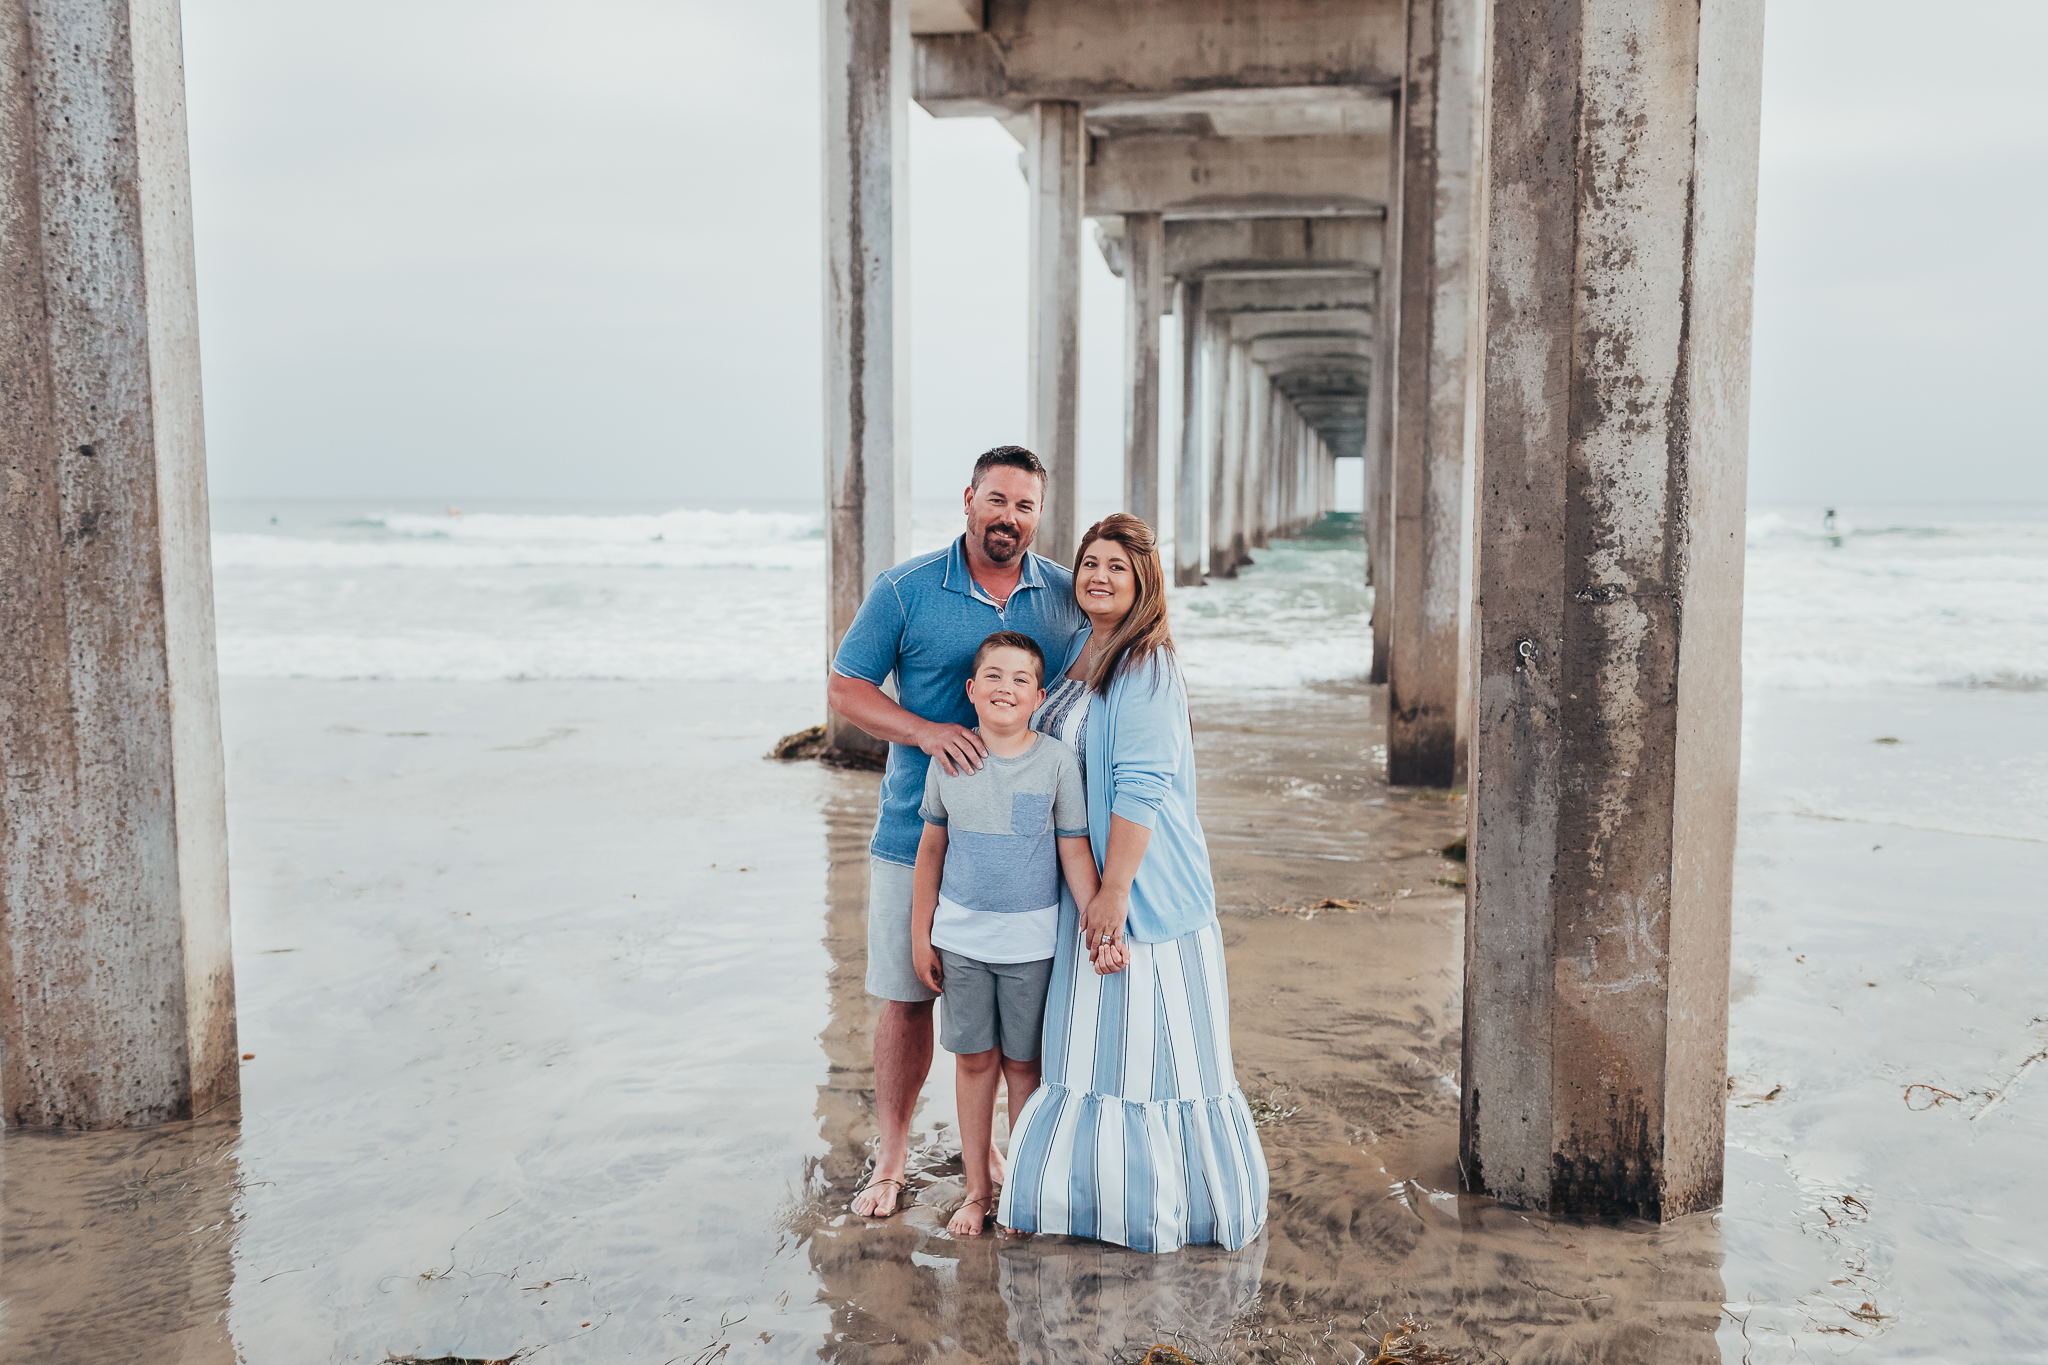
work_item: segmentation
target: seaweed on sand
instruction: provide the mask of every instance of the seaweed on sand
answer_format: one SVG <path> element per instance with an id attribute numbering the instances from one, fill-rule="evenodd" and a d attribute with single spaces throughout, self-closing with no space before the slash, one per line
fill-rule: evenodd
<path id="1" fill-rule="evenodd" d="M 1267 1362 L 1284 1362 L 1288 1365 L 1317 1365 L 1321 1362 L 1354 1362 L 1358 1365 L 1459 1365 L 1460 1356 L 1429 1344 L 1423 1337 L 1430 1325 L 1406 1319 L 1363 1353 L 1356 1346 L 1338 1345 L 1329 1329 L 1302 1341 L 1285 1329 L 1253 1327 L 1235 1331 L 1222 1340 L 1203 1342 L 1187 1332 L 1170 1331 L 1160 1334 L 1168 1340 L 1129 1345 L 1109 1355 L 1109 1365 L 1263 1365 Z M 1325 1348 L 1334 1348 L 1338 1354 L 1324 1354 Z"/>
<path id="2" fill-rule="evenodd" d="M 834 749 L 828 745 L 826 726 L 818 725 L 785 736 L 778 740 L 764 757 L 782 762 L 816 761 L 828 767 L 860 771 L 882 771 L 886 764 L 873 756 Z"/>

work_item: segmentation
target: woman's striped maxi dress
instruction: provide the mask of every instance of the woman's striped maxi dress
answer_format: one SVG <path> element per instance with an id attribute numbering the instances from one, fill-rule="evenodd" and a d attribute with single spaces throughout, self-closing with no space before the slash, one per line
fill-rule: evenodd
<path id="1" fill-rule="evenodd" d="M 1129 942 L 1132 964 L 1120 973 L 1098 977 L 1080 941 L 1078 909 L 1062 891 L 1060 933 L 1045 1018 L 1042 1085 L 1029 1099 L 1013 1133 L 998 1219 L 1018 1230 L 1092 1237 L 1150 1252 L 1171 1251 L 1190 1243 L 1217 1243 L 1235 1250 L 1256 1236 L 1265 1223 L 1268 1173 L 1246 1103 L 1235 1079 L 1229 1044 L 1228 996 L 1220 929 L 1213 917 L 1203 928 L 1163 943 Z M 1036 725 L 1081 750 L 1089 697 L 1086 683 L 1065 678 L 1044 704 Z"/>

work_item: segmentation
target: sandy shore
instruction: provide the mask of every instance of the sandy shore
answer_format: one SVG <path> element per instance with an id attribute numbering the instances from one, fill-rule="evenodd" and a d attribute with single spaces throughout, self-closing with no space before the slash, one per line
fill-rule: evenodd
<path id="1" fill-rule="evenodd" d="M 1462 898 L 1438 849 L 1463 829 L 1460 802 L 1386 788 L 1372 747 L 1378 691 L 1350 685 L 1196 700 L 1203 798 L 1230 952 L 1234 1041 L 1246 1092 L 1296 1112 L 1262 1130 L 1275 1177 L 1271 1228 L 1245 1252 L 1149 1257 L 1062 1239 L 960 1245 L 939 1230 L 956 1182 L 947 1068 L 938 1067 L 918 1123 L 917 1206 L 883 1226 L 844 1215 L 872 1134 L 861 930 L 873 777 L 761 761 L 769 740 L 816 720 L 814 686 L 243 682 L 226 689 L 244 1092 L 241 1114 L 139 1134 L 5 1135 L 0 1337 L 8 1358 L 381 1361 L 393 1355 L 593 1361 L 1088 1361 L 1173 1330 L 1224 1359 L 1349 1361 L 1408 1312 L 1466 1360 L 1627 1361 L 2028 1358 L 2048 1331 L 2039 1295 L 2048 1200 L 2036 1168 L 2048 1128 L 2044 817 L 2011 806 L 2036 778 L 2010 754 L 2048 751 L 2048 704 L 2028 694 L 1789 694 L 1750 706 L 1738 893 L 1727 1208 L 1666 1226 L 1557 1224 L 1455 1193 L 1456 1078 Z"/>

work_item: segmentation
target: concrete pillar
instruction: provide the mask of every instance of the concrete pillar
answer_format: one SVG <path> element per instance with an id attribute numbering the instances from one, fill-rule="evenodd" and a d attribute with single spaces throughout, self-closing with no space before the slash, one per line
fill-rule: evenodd
<path id="1" fill-rule="evenodd" d="M 1387 682 L 1393 582 L 1392 437 L 1397 367 L 1394 352 L 1398 339 L 1399 258 L 1398 239 L 1398 177 L 1389 214 L 1374 324 L 1374 351 L 1368 397 L 1368 426 L 1365 447 L 1365 524 L 1368 543 L 1368 580 L 1374 589 L 1371 617 L 1373 648 L 1369 682 Z"/>
<path id="2" fill-rule="evenodd" d="M 1666 1220 L 1719 1204 L 1722 1186 L 1730 909 L 1740 722 L 1740 632 L 1751 294 L 1763 6 L 1760 0 L 1559 0 L 1539 7 L 1495 6 L 1490 70 L 1486 402 L 1478 488 L 1478 703 L 1473 752 L 1461 1162 L 1466 1182 L 1511 1204 L 1577 1216 L 1618 1214 Z"/>
<path id="3" fill-rule="evenodd" d="M 1281 400 L 1263 366 L 1255 366 L 1255 396 L 1258 412 L 1256 426 L 1255 458 L 1249 463 L 1246 484 L 1246 500 L 1249 546 L 1254 549 L 1265 549 L 1269 542 L 1272 517 L 1270 495 Z"/>
<path id="4" fill-rule="evenodd" d="M 1207 560 L 1209 577 L 1235 577 L 1236 561 L 1232 548 L 1234 467 L 1240 429 L 1238 418 L 1242 403 L 1242 372 L 1238 347 L 1231 341 L 1228 315 L 1211 315 L 1209 362 L 1214 385 L 1211 394 L 1209 432 L 1209 498 L 1207 540 Z"/>
<path id="5" fill-rule="evenodd" d="M 837 649 L 874 577 L 909 555 L 910 487 L 908 324 L 908 108 L 911 48 L 908 0 L 825 0 L 821 52 L 823 71 L 825 318 L 824 379 L 828 660 Z M 835 749 L 881 756 L 887 747 L 828 710 L 828 741 Z"/>
<path id="6" fill-rule="evenodd" d="M 1252 361 L 1249 343 L 1240 341 L 1235 346 L 1243 376 L 1242 431 L 1233 497 L 1235 512 L 1232 546 L 1236 568 L 1247 566 L 1253 562 L 1250 551 L 1257 538 L 1259 476 L 1263 430 L 1266 419 L 1266 401 L 1267 383 L 1262 368 Z"/>
<path id="7" fill-rule="evenodd" d="M 1179 322 L 1181 358 L 1179 439 L 1177 443 L 1175 527 L 1175 581 L 1177 586 L 1195 586 L 1203 583 L 1202 554 L 1202 475 L 1200 415 L 1203 410 L 1202 342 L 1208 327 L 1202 304 L 1203 282 L 1197 278 L 1180 280 L 1175 312 Z"/>
<path id="8" fill-rule="evenodd" d="M 1125 308 L 1125 424 L 1124 509 L 1158 530 L 1160 511 L 1160 319 L 1164 311 L 1165 226 L 1161 213 L 1127 214 L 1124 235 L 1126 299 Z"/>
<path id="9" fill-rule="evenodd" d="M 1472 136 L 1483 0 L 1409 0 L 1406 76 L 1397 133 L 1403 180 L 1392 454 L 1393 568 L 1389 616 L 1387 756 L 1390 783 L 1445 788 L 1455 780 L 1465 437 L 1467 339 L 1472 288 Z"/>
<path id="10" fill-rule="evenodd" d="M 0 507 L 0 955 L 0 1106 L 9 1125 L 108 1128 L 193 1116 L 237 1097 L 238 1071 L 194 269 L 179 14 L 174 0 L 70 0 L 5 10 L 0 104 L 7 326 L 0 340 L 0 416 L 7 481 Z"/>
<path id="11" fill-rule="evenodd" d="M 1080 277 L 1085 136 L 1079 104 L 1047 100 L 1031 105 L 1026 159 L 1029 173 L 1030 211 L 1028 443 L 1050 472 L 1046 503 L 1035 549 L 1059 563 L 1069 563 L 1078 547 L 1078 422 Z"/>

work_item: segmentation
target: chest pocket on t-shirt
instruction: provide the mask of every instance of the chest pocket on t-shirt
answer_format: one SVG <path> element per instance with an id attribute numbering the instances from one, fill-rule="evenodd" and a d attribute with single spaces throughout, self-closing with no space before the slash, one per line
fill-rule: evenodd
<path id="1" fill-rule="evenodd" d="M 1012 834 L 1028 836 L 1037 835 L 1045 831 L 1050 817 L 1053 798 L 1051 794 L 1013 793 L 1012 802 Z"/>

